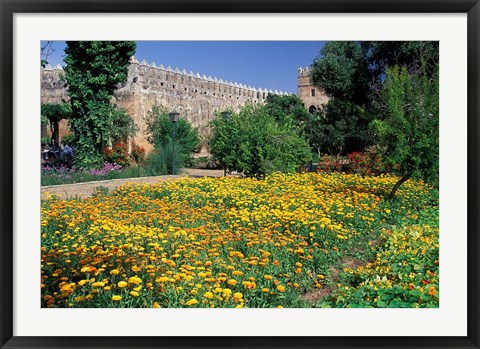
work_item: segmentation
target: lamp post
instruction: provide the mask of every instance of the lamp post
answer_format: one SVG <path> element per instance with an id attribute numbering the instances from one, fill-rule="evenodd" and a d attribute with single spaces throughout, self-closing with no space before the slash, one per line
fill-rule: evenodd
<path id="1" fill-rule="evenodd" d="M 175 112 L 170 112 L 172 113 L 169 113 L 170 120 L 171 120 L 173 124 L 172 143 L 172 175 L 176 174 L 175 173 L 175 140 L 176 122 L 178 121 L 179 117 L 179 113 Z"/>
<path id="2" fill-rule="evenodd" d="M 226 120 L 230 117 L 231 113 L 228 111 L 222 111 L 221 113 L 222 119 L 225 121 Z M 226 165 L 224 165 L 224 177 L 226 177 L 226 172 L 227 170 Z"/>

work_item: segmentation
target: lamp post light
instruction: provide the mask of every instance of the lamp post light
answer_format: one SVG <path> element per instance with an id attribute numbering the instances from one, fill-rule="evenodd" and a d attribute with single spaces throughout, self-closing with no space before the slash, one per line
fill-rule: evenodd
<path id="1" fill-rule="evenodd" d="M 228 111 L 222 111 L 221 114 L 223 120 L 227 120 L 230 116 L 232 114 Z M 226 172 L 227 170 L 226 165 L 224 165 L 224 177 L 226 177 Z"/>
<path id="2" fill-rule="evenodd" d="M 176 123 L 179 118 L 179 113 L 175 112 L 170 112 L 172 113 L 169 113 L 170 120 L 171 120 L 173 124 L 172 143 L 172 175 L 176 174 L 175 173 L 175 141 Z"/>

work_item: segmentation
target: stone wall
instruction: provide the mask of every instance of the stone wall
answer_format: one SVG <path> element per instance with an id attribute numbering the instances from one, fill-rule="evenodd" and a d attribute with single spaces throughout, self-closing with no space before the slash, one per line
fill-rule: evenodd
<path id="1" fill-rule="evenodd" d="M 286 93 L 248 86 L 187 71 L 155 64 L 144 61 L 140 63 L 132 56 L 128 72 L 128 77 L 126 82 L 118 86 L 114 94 L 113 102 L 125 110 L 134 120 L 139 129 L 134 141 L 138 144 L 145 147 L 147 151 L 151 149 L 151 145 L 147 142 L 145 133 L 147 113 L 156 105 L 163 106 L 169 110 L 179 112 L 181 117 L 186 118 L 193 126 L 198 129 L 201 136 L 209 135 L 209 122 L 215 117 L 215 113 L 223 111 L 228 108 L 238 111 L 246 103 L 263 103 L 269 93 L 284 95 Z M 68 100 L 67 87 L 61 79 L 63 72 L 62 67 L 58 65 L 54 68 L 47 66 L 41 70 L 41 103 L 59 103 L 63 100 Z M 299 68 L 298 93 L 307 108 L 313 105 L 318 109 L 326 99 L 323 92 L 311 85 L 308 76 L 308 69 Z M 67 132 L 66 123 L 62 123 L 60 132 L 61 136 Z M 311 88 L 317 91 L 315 96 L 309 96 Z"/>

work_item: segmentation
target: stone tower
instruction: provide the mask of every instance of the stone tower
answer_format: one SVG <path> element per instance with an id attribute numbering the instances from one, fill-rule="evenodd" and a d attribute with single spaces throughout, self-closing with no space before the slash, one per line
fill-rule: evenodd
<path id="1" fill-rule="evenodd" d="M 298 97 L 302 100 L 304 107 L 308 109 L 312 113 L 324 107 L 322 106 L 327 103 L 329 98 L 328 97 L 323 90 L 315 86 L 311 83 L 309 67 L 308 66 L 304 68 L 298 68 Z"/>

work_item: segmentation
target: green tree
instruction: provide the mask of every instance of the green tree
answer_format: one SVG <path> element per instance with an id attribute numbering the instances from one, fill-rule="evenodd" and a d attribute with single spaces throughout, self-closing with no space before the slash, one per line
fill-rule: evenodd
<path id="1" fill-rule="evenodd" d="M 265 107 L 268 114 L 274 117 L 275 121 L 284 124 L 294 124 L 299 135 L 307 139 L 310 146 L 320 156 L 321 148 L 330 146 L 331 144 L 335 144 L 334 148 L 338 150 L 337 142 L 324 142 L 332 139 L 333 134 L 327 130 L 324 124 L 324 113 L 320 111 L 311 114 L 304 106 L 302 100 L 296 95 L 286 95 L 282 96 L 273 94 L 269 94 L 266 99 Z M 345 141 L 342 141 L 342 146 Z"/>
<path id="2" fill-rule="evenodd" d="M 433 185 L 438 185 L 439 173 L 439 84 L 438 65 L 431 77 L 424 64 L 418 69 L 414 70 L 403 67 L 396 66 L 392 68 L 387 68 L 386 76 L 380 93 L 379 102 L 380 107 L 383 111 L 383 116 L 372 123 L 373 128 L 377 134 L 381 145 L 384 149 L 386 160 L 400 177 L 399 181 L 393 187 L 388 197 L 393 198 L 398 188 L 406 181 L 411 178 L 421 179 Z"/>
<path id="3" fill-rule="evenodd" d="M 283 123 L 290 123 L 290 118 L 294 120 L 299 129 L 303 128 L 305 123 L 309 119 L 309 114 L 308 110 L 304 107 L 301 99 L 296 95 L 282 95 L 268 94 L 265 102 L 266 112 L 274 118 L 276 122 Z"/>
<path id="4" fill-rule="evenodd" d="M 361 150 L 371 143 L 372 139 L 368 125 L 371 120 L 371 114 L 367 112 L 371 102 L 371 94 L 369 85 L 370 73 L 364 50 L 359 42 L 327 42 L 311 66 L 311 79 L 314 85 L 321 87 L 330 98 L 324 110 L 320 112 L 323 117 L 315 120 L 322 136 L 320 143 L 323 150 L 332 155 L 338 155 L 342 153 Z"/>
<path id="5" fill-rule="evenodd" d="M 233 113 L 227 118 L 218 117 L 211 122 L 212 134 L 210 140 L 210 150 L 215 160 L 219 162 L 222 167 L 239 172 L 243 172 L 247 176 L 254 176 L 258 177 L 278 171 L 285 172 L 294 172 L 300 165 L 309 161 L 311 157 L 310 149 L 306 140 L 297 134 L 295 125 L 291 122 L 278 123 L 274 116 L 270 115 L 266 106 L 257 107 L 250 105 L 246 105 L 237 113 Z"/>
<path id="6" fill-rule="evenodd" d="M 76 145 L 76 165 L 81 168 L 101 167 L 103 147 L 111 137 L 112 124 L 116 113 L 115 109 L 110 103 L 114 91 L 117 84 L 125 81 L 128 73 L 129 60 L 135 51 L 136 43 L 131 41 L 68 41 L 65 50 L 65 76 L 68 86 L 68 91 L 72 113 L 69 125 L 75 135 Z"/>
<path id="7" fill-rule="evenodd" d="M 173 124 L 169 117 L 169 112 L 165 107 L 159 106 L 155 106 L 147 113 L 146 122 L 147 126 L 146 131 L 147 135 L 147 139 L 154 147 L 159 149 L 164 146 L 172 140 L 173 128 Z M 189 122 L 183 118 L 179 118 L 175 126 L 175 140 L 176 146 L 178 145 L 189 155 L 194 152 L 199 142 L 198 130 L 193 128 Z"/>
<path id="8" fill-rule="evenodd" d="M 363 42 L 343 41 L 326 43 L 311 66 L 310 74 L 312 82 L 323 89 L 330 98 L 323 113 L 323 118 L 318 119 L 316 125 L 320 130 L 322 137 L 321 145 L 324 150 L 332 155 L 338 153 L 338 147 L 341 147 L 341 152 L 346 153 L 354 151 L 362 151 L 374 141 L 373 136 L 370 131 L 369 124 L 379 112 L 376 107 L 375 98 L 383 83 L 388 68 L 397 65 L 415 67 L 422 61 L 427 75 L 432 76 L 438 63 L 438 42 L 424 41 L 373 41 Z"/>
<path id="9" fill-rule="evenodd" d="M 71 112 L 69 105 L 65 103 L 59 104 L 51 103 L 41 104 L 42 125 L 49 124 L 52 135 L 51 141 L 55 146 L 59 146 L 59 122 L 63 119 L 67 119 Z"/>
<path id="10" fill-rule="evenodd" d="M 376 81 L 382 80 L 388 67 L 392 67 L 396 65 L 401 66 L 410 66 L 421 63 L 422 61 L 428 75 L 431 76 L 435 73 L 436 66 L 439 62 L 439 41 L 368 41 L 360 43 L 365 53 L 365 58 L 368 64 L 372 79 Z"/>

